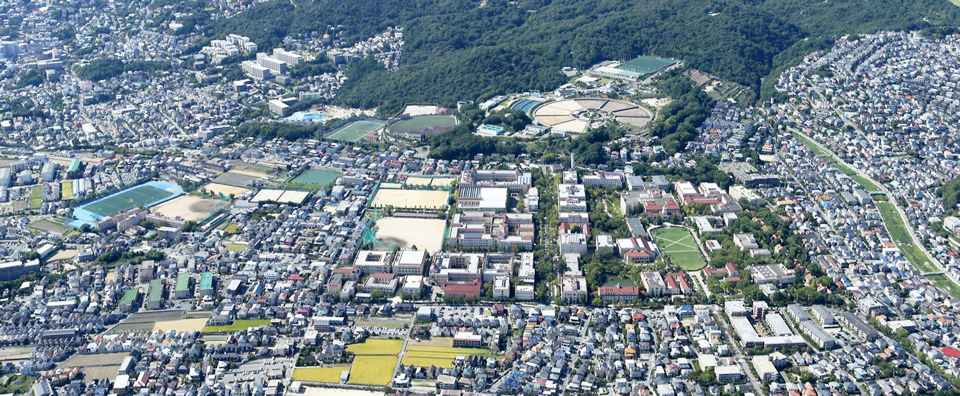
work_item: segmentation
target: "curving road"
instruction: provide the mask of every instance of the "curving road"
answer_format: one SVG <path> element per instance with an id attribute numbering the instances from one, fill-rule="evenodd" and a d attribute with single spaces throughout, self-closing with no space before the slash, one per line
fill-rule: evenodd
<path id="1" fill-rule="evenodd" d="M 931 264 L 932 263 L 940 271 L 956 284 L 960 285 L 960 280 L 947 271 L 945 267 L 928 251 L 925 245 L 921 242 L 907 216 L 893 195 L 885 185 L 873 179 L 870 175 L 851 164 L 846 162 L 831 150 L 812 137 L 794 128 L 788 129 L 807 139 L 830 156 L 836 161 L 852 170 L 878 187 L 881 193 L 885 194 L 889 199 L 889 201 L 895 208 L 910 236 L 913 244 L 918 247 Z M 887 233 L 892 236 L 886 223 Z"/>

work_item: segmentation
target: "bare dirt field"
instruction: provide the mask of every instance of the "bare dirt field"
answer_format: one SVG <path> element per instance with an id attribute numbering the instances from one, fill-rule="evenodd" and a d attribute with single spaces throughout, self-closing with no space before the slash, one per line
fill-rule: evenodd
<path id="1" fill-rule="evenodd" d="M 251 190 L 241 187 L 239 187 L 216 183 L 209 183 L 202 187 L 201 186 L 201 190 L 205 190 L 210 193 L 215 194 L 223 194 L 227 196 L 234 194 L 235 196 L 239 196 Z"/>
<path id="2" fill-rule="evenodd" d="M 25 347 L 10 347 L 0 348 L 0 362 L 15 362 L 19 361 L 28 360 L 32 357 L 32 353 L 34 350 L 34 346 L 27 346 Z"/>
<path id="3" fill-rule="evenodd" d="M 376 238 L 383 243 L 396 243 L 402 249 L 410 248 L 415 245 L 419 250 L 423 250 L 433 253 L 439 251 L 442 246 L 442 240 L 445 229 L 445 220 L 437 219 L 399 218 L 389 217 L 377 220 L 376 225 L 377 229 Z"/>
<path id="4" fill-rule="evenodd" d="M 183 332 L 194 331 L 198 332 L 202 331 L 208 320 L 205 318 L 200 318 L 196 319 L 186 319 L 155 322 L 153 326 L 153 331 L 165 331 L 173 330 L 179 332 Z"/>
<path id="5" fill-rule="evenodd" d="M 198 221 L 206 218 L 216 211 L 229 205 L 229 203 L 225 201 L 217 199 L 207 199 L 195 196 L 188 195 L 184 195 L 159 205 L 151 209 L 153 213 L 158 213 L 164 216 L 172 219 L 181 218 L 188 221 Z"/>
<path id="6" fill-rule="evenodd" d="M 373 207 L 382 207 L 391 206 L 397 208 L 406 208 L 413 209 L 417 208 L 428 209 L 438 209 L 447 204 L 447 199 L 450 194 L 446 191 L 412 190 L 379 189 L 371 205 Z"/>
<path id="7" fill-rule="evenodd" d="M 57 366 L 60 368 L 67 368 L 78 367 L 84 372 L 85 380 L 96 379 L 112 379 L 117 375 L 117 371 L 124 358 L 129 355 L 125 351 L 120 353 L 98 354 L 91 354 L 87 355 L 81 354 L 77 354 L 72 356 L 62 363 Z"/>

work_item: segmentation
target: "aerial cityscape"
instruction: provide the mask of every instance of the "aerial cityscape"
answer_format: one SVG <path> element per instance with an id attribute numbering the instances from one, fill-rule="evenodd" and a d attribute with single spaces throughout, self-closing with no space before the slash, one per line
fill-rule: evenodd
<path id="1" fill-rule="evenodd" d="M 0 395 L 333 396 L 415 395 L 870 396 L 960 396 L 960 0 L 802 2 L 794 0 L 516 0 L 337 1 L 333 0 L 61 0 L 0 2 Z"/>

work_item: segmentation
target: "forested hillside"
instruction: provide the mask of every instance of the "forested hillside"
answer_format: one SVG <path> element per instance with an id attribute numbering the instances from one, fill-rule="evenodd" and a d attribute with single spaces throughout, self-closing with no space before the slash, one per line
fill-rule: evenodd
<path id="1" fill-rule="evenodd" d="M 209 38 L 232 33 L 248 35 L 264 49 L 277 45 L 284 36 L 304 32 L 327 31 L 330 26 L 340 26 L 346 38 L 354 42 L 393 26 L 404 26 L 406 42 L 401 70 L 393 74 L 380 69 L 360 66 L 338 97 L 340 104 L 365 107 L 380 106 L 388 113 L 409 102 L 434 102 L 449 105 L 460 99 L 483 98 L 511 91 L 552 89 L 566 80 L 558 71 L 561 66 L 587 67 L 604 59 L 626 59 L 643 53 L 683 59 L 689 65 L 758 90 L 762 79 L 783 64 L 797 58 L 792 54 L 812 46 L 803 39 L 813 38 L 814 43 L 824 43 L 832 35 L 889 29 L 926 29 L 958 26 L 960 9 L 946 0 L 890 0 L 813 2 L 806 0 L 742 0 L 720 1 L 686 0 L 525 0 L 512 4 L 504 0 L 489 0 L 484 8 L 478 7 L 480 1 L 446 0 L 392 0 L 378 1 L 298 0 L 296 10 L 289 0 L 276 0 L 257 6 L 233 18 L 217 21 L 204 29 Z"/>

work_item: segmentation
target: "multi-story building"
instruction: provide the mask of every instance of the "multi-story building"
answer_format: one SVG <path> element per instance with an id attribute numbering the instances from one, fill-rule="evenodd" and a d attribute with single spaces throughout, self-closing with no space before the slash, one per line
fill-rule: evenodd
<path id="1" fill-rule="evenodd" d="M 560 280 L 561 290 L 561 299 L 566 303 L 583 303 L 587 301 L 588 294 L 586 278 L 582 276 L 562 276 Z"/>
<path id="2" fill-rule="evenodd" d="M 393 254 L 388 251 L 372 251 L 362 250 L 357 253 L 357 256 L 354 262 L 354 268 L 359 269 L 361 274 L 385 273 L 389 273 L 393 272 L 393 268 L 392 264 L 393 258 Z"/>
<path id="3" fill-rule="evenodd" d="M 393 264 L 393 273 L 401 276 L 412 275 L 422 275 L 426 261 L 426 251 L 421 251 L 405 250 L 399 252 L 394 259 Z"/>
<path id="4" fill-rule="evenodd" d="M 282 48 L 274 48 L 273 53 L 273 57 L 290 65 L 296 65 L 302 63 L 304 60 L 303 56 L 299 54 L 293 52 L 287 51 Z"/>
<path id="5" fill-rule="evenodd" d="M 282 74 L 286 73 L 290 69 L 287 63 L 265 53 L 258 53 L 256 57 L 257 63 L 261 66 L 271 70 L 275 74 Z"/>

